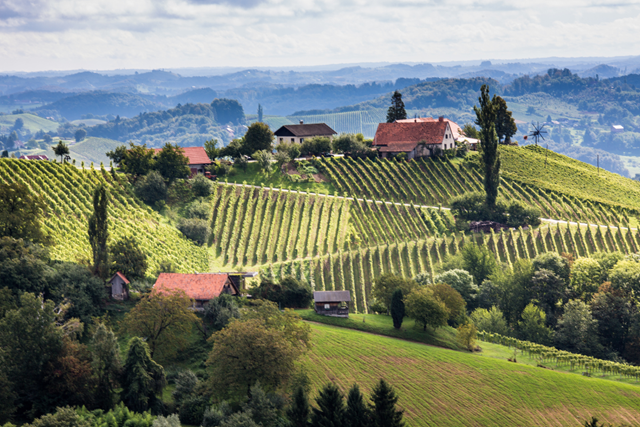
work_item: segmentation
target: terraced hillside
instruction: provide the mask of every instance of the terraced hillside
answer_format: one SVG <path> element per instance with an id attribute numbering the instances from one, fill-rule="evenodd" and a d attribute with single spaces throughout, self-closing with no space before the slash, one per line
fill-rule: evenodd
<path id="1" fill-rule="evenodd" d="M 109 213 L 111 219 L 110 234 L 113 242 L 122 236 L 131 235 L 135 236 L 149 257 L 149 273 L 153 273 L 162 261 L 172 261 L 181 272 L 208 271 L 208 261 L 206 249 L 196 246 L 188 240 L 176 229 L 162 222 L 162 218 L 134 196 L 131 186 L 121 178 L 112 175 L 104 170 L 80 170 L 70 164 L 61 164 L 50 162 L 7 159 L 0 159 L 0 183 L 20 182 L 30 187 L 32 191 L 42 197 L 49 207 L 49 216 L 43 224 L 45 230 L 51 234 L 55 243 L 50 252 L 54 259 L 76 262 L 90 259 L 90 247 L 87 235 L 88 219 L 93 210 L 92 199 L 93 190 L 100 183 L 105 184 L 111 196 L 111 201 Z"/>
<path id="2" fill-rule="evenodd" d="M 502 147 L 503 176 L 499 195 L 508 200 L 517 199 L 540 209 L 543 217 L 567 220 L 576 220 L 598 224 L 614 224 L 626 216 L 638 213 L 637 208 L 640 204 L 640 183 L 603 171 L 601 180 L 591 174 L 589 165 L 558 155 L 557 159 L 566 159 L 567 165 L 563 177 L 558 170 L 549 175 L 544 166 L 544 160 L 535 149 L 508 147 Z M 370 160 L 343 158 L 322 159 L 324 170 L 334 186 L 341 192 L 371 199 L 388 200 L 425 205 L 438 205 L 447 206 L 452 198 L 469 191 L 482 191 L 482 172 L 476 156 L 469 156 L 468 160 L 423 159 L 407 162 L 380 159 Z M 521 167 L 514 159 L 526 164 L 527 168 Z M 578 187 L 581 177 L 585 177 L 582 187 Z M 614 188 L 609 196 L 608 188 Z M 573 167 L 573 162 L 581 167 Z"/>
<path id="3" fill-rule="evenodd" d="M 316 390 L 331 380 L 345 392 L 356 382 L 368 394 L 379 379 L 384 378 L 393 385 L 399 395 L 399 406 L 403 408 L 408 426 L 522 426 L 526 425 L 555 426 L 577 426 L 594 416 L 607 423 L 635 425 L 640 424 L 640 390 L 639 386 L 568 374 L 481 356 L 334 327 L 312 324 L 314 348 L 306 357 L 304 364 Z"/>

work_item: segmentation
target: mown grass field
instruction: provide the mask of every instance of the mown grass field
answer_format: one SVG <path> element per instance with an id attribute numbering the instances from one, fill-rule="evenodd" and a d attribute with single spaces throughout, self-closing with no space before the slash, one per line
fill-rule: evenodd
<path id="1" fill-rule="evenodd" d="M 474 355 L 336 327 L 312 324 L 313 348 L 305 357 L 304 364 L 316 391 L 329 381 L 336 383 L 345 393 L 353 383 L 358 383 L 368 395 L 375 383 L 383 377 L 394 386 L 400 397 L 399 404 L 405 411 L 406 420 L 410 426 L 579 426 L 593 415 L 608 423 L 636 425 L 640 423 L 640 387 L 594 378 L 582 377 Z"/>
<path id="2" fill-rule="evenodd" d="M 17 118 L 22 118 L 24 123 L 24 128 L 28 129 L 32 132 L 37 132 L 38 130 L 42 130 L 46 132 L 58 130 L 59 124 L 57 122 L 45 119 L 30 113 L 25 113 L 19 114 L 0 115 L 0 126 L 5 126 L 13 127 Z"/>
<path id="3" fill-rule="evenodd" d="M 336 190 L 332 184 L 327 182 L 293 182 L 282 172 L 274 169 L 268 176 L 260 170 L 258 164 L 254 163 L 249 163 L 246 171 L 234 167 L 234 174 L 219 179 L 228 182 L 241 184 L 246 182 L 247 184 L 260 186 L 282 188 L 302 191 L 317 192 L 325 194 L 333 194 Z"/>

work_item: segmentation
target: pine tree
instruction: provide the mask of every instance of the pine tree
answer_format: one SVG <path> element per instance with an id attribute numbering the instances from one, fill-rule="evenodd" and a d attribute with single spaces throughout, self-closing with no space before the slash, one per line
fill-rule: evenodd
<path id="1" fill-rule="evenodd" d="M 403 416 L 403 410 L 397 410 L 396 407 L 398 397 L 392 387 L 382 378 L 379 383 L 374 387 L 371 398 L 372 427 L 404 427 Z"/>
<path id="2" fill-rule="evenodd" d="M 108 202 L 108 195 L 105 187 L 101 184 L 94 189 L 93 200 L 94 211 L 89 219 L 88 230 L 89 240 L 92 250 L 93 263 L 92 268 L 93 274 L 106 280 L 108 273 L 108 253 L 107 242 L 109 234 L 108 231 L 108 214 L 107 210 Z"/>
<path id="3" fill-rule="evenodd" d="M 318 408 L 313 408 L 312 418 L 311 427 L 343 427 L 345 413 L 345 409 L 343 400 L 343 396 L 337 386 L 332 383 L 328 383 L 320 392 L 319 396 L 316 399 L 316 401 Z"/>
<path id="4" fill-rule="evenodd" d="M 121 396 L 122 400 L 129 409 L 138 412 L 143 412 L 152 409 L 157 410 L 159 405 L 161 404 L 160 395 L 166 383 L 164 368 L 151 359 L 147 345 L 140 337 L 134 337 L 129 342 L 129 348 L 124 368 L 122 385 L 123 389 Z"/>
<path id="5" fill-rule="evenodd" d="M 393 292 L 392 297 L 390 310 L 393 323 L 395 329 L 400 329 L 405 315 L 405 306 L 403 300 L 403 295 L 402 290 L 398 288 Z"/>
<path id="6" fill-rule="evenodd" d="M 356 384 L 349 390 L 347 401 L 346 418 L 346 425 L 353 427 L 366 427 L 370 425 L 371 414 L 367 406 L 364 401 L 364 398 L 357 384 Z"/>
<path id="7" fill-rule="evenodd" d="M 496 107 L 494 103 L 496 97 L 489 99 L 489 87 L 486 85 L 482 85 L 479 100 L 480 106 L 473 106 L 477 117 L 476 123 L 481 129 L 481 153 L 484 169 L 484 187 L 486 195 L 486 205 L 492 211 L 494 210 L 500 182 L 500 160 L 498 150 L 498 138 L 496 132 Z"/>
<path id="8" fill-rule="evenodd" d="M 392 96 L 391 105 L 388 110 L 387 117 L 387 123 L 392 123 L 397 120 L 406 119 L 407 116 L 404 104 L 402 100 L 402 96 L 400 92 L 396 90 Z"/>
<path id="9" fill-rule="evenodd" d="M 292 405 L 287 411 L 287 417 L 290 422 L 292 427 L 307 427 L 309 423 L 310 408 L 307 395 L 303 387 L 299 387 L 294 394 Z"/>

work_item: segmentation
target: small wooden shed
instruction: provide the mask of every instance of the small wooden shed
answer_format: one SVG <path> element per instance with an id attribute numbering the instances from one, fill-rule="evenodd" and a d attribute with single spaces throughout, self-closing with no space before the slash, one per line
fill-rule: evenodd
<path id="1" fill-rule="evenodd" d="M 350 291 L 314 291 L 314 297 L 315 311 L 317 314 L 335 317 L 342 317 L 349 318 L 349 303 L 351 302 Z"/>
<path id="2" fill-rule="evenodd" d="M 111 294 L 112 298 L 120 300 L 129 300 L 129 295 L 127 286 L 131 282 L 120 272 L 116 272 L 112 278 L 108 282 L 111 288 Z"/>

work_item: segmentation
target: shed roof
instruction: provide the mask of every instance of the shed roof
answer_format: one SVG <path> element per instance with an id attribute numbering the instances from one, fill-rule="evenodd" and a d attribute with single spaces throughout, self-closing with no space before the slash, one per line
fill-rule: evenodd
<path id="1" fill-rule="evenodd" d="M 232 286 L 238 294 L 238 290 L 235 286 L 229 279 L 229 274 L 225 273 L 201 273 L 191 274 L 169 273 L 161 273 L 154 285 L 154 290 L 172 290 L 177 289 L 182 290 L 191 298 L 195 300 L 210 300 L 219 296 L 222 292 L 226 284 Z"/>
<path id="2" fill-rule="evenodd" d="M 314 291 L 314 298 L 315 302 L 351 302 L 350 291 Z"/>
<path id="3" fill-rule="evenodd" d="M 459 125 L 455 122 L 446 118 L 443 118 L 443 121 L 448 122 L 453 135 L 454 139 L 458 139 L 463 134 L 462 130 Z M 425 117 L 423 118 L 405 119 L 395 120 L 399 123 L 420 122 L 434 122 L 439 121 L 439 118 Z"/>
<path id="4" fill-rule="evenodd" d="M 189 159 L 189 165 L 202 164 L 210 164 L 212 163 L 205 151 L 204 147 L 181 147 L 185 156 Z M 156 155 L 163 149 L 161 148 L 155 148 L 154 151 Z"/>
<path id="5" fill-rule="evenodd" d="M 338 133 L 324 123 L 315 123 L 313 124 L 300 124 L 284 125 L 274 132 L 274 135 L 279 136 L 293 136 L 300 137 L 323 136 L 330 136 Z"/>
<path id="6" fill-rule="evenodd" d="M 125 284 L 129 284 L 130 283 L 128 279 L 120 272 L 116 272 L 109 281 L 110 284 L 116 277 L 119 277 Z"/>
<path id="7" fill-rule="evenodd" d="M 384 150 L 382 147 L 380 151 L 411 151 L 421 141 L 425 141 L 427 145 L 441 144 L 444 139 L 446 129 L 450 127 L 448 122 L 444 121 L 416 121 L 407 122 L 379 123 L 373 143 L 373 146 L 384 147 L 388 147 Z"/>

